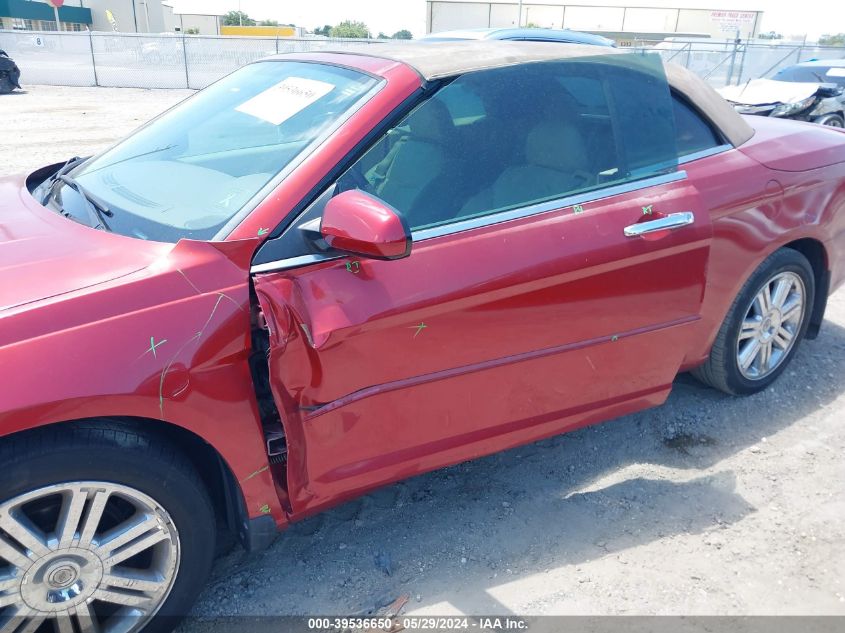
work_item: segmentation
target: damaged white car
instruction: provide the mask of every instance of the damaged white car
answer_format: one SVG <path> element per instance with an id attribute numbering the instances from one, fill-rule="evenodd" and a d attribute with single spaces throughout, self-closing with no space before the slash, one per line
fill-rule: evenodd
<path id="1" fill-rule="evenodd" d="M 840 128 L 845 127 L 845 60 L 820 60 L 793 65 L 782 69 L 771 79 L 755 79 L 736 86 L 727 86 L 718 91 L 739 113 L 801 120 Z"/>

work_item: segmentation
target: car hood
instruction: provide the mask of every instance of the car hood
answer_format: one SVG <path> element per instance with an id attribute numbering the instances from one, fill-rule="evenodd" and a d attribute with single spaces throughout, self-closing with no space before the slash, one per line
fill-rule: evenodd
<path id="1" fill-rule="evenodd" d="M 746 105 L 764 105 L 782 103 L 796 103 L 808 98 L 817 93 L 822 84 L 813 82 L 789 82 L 766 79 L 755 79 L 740 85 L 723 87 L 717 90 L 722 97 L 731 102 Z"/>
<path id="2" fill-rule="evenodd" d="M 79 224 L 41 206 L 28 192 L 23 177 L 0 178 L 0 316 L 6 310 L 110 281 L 142 269 L 172 250 L 173 245 L 140 240 L 101 231 Z"/>

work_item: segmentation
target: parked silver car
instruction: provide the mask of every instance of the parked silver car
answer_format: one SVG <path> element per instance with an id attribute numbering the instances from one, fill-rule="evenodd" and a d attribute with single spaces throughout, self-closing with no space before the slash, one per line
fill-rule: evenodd
<path id="1" fill-rule="evenodd" d="M 803 120 L 839 128 L 845 127 L 845 59 L 832 60 L 815 60 L 794 65 L 781 69 L 770 79 L 755 79 L 736 86 L 728 86 L 719 90 L 720 94 L 732 104 L 739 113 Z"/>

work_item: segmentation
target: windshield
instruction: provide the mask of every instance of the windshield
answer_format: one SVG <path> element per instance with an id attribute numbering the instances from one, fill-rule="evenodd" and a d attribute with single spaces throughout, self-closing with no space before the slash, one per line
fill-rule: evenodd
<path id="1" fill-rule="evenodd" d="M 841 86 L 845 86 L 845 67 L 807 66 L 802 66 L 798 65 L 785 68 L 777 72 L 772 78 L 776 80 L 790 82 L 833 83 L 837 84 Z"/>
<path id="2" fill-rule="evenodd" d="M 349 69 L 315 63 L 270 61 L 246 66 L 185 101 L 111 149 L 70 172 L 79 187 L 60 182 L 52 204 L 76 218 L 90 217 L 90 206 L 82 195 L 87 194 L 108 206 L 108 227 L 115 232 L 150 240 L 174 242 L 181 238 L 210 239 L 274 177 L 291 168 L 373 92 L 380 80 Z"/>

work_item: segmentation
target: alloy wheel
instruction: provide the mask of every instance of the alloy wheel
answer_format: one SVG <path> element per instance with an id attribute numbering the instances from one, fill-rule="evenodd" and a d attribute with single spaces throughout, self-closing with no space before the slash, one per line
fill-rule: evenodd
<path id="1" fill-rule="evenodd" d="M 806 293 L 804 284 L 800 276 L 792 272 L 782 272 L 768 280 L 758 291 L 749 305 L 741 325 L 736 347 L 736 360 L 740 373 L 748 380 L 759 380 L 769 375 L 783 363 L 793 346 L 802 326 L 806 310 Z"/>
<path id="2" fill-rule="evenodd" d="M 0 633 L 33 633 L 38 630 L 59 633 L 125 633 L 138 630 L 161 606 L 167 598 L 177 575 L 180 558 L 180 544 L 177 530 L 167 511 L 148 496 L 134 489 L 114 483 L 85 481 L 53 485 L 23 494 L 0 504 Z"/>

